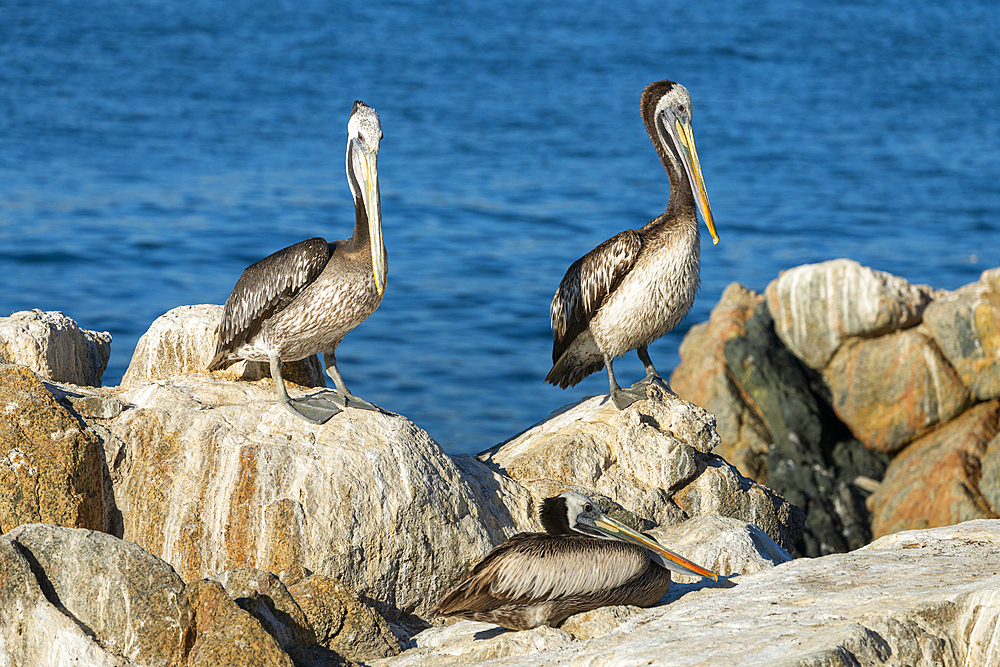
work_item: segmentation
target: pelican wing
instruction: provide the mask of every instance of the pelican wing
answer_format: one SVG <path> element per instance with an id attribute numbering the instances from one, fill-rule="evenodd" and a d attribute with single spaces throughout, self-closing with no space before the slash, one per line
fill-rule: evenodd
<path id="1" fill-rule="evenodd" d="M 553 352 L 553 363 L 557 362 L 576 337 L 587 328 L 590 320 L 600 307 L 607 295 L 613 291 L 633 267 L 642 249 L 643 241 L 638 230 L 626 230 L 602 243 L 573 264 L 568 269 L 551 303 L 550 314 L 554 339 Z"/>
<path id="2" fill-rule="evenodd" d="M 219 331 L 215 359 L 208 365 L 211 371 L 225 366 L 228 355 L 250 340 L 259 332 L 264 321 L 287 306 L 300 292 L 317 278 L 329 261 L 331 250 L 325 239 L 316 237 L 296 244 L 274 253 L 248 267 L 240 277 L 226 303 Z"/>
<path id="3" fill-rule="evenodd" d="M 469 578 L 442 600 L 433 611 L 445 615 L 490 611 L 507 604 L 532 602 L 598 594 L 625 584 L 645 571 L 650 561 L 641 547 L 621 542 L 580 537 L 554 537 L 541 533 L 523 533 L 514 536 L 500 545 L 475 567 Z"/>

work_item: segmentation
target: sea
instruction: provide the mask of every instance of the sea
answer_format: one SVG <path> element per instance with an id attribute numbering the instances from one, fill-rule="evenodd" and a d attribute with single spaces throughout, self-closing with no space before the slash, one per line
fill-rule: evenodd
<path id="1" fill-rule="evenodd" d="M 390 278 L 381 308 L 345 338 L 336 356 L 352 393 L 412 419 L 451 453 L 474 453 L 501 442 L 567 404 L 608 390 L 603 371 L 564 391 L 542 382 L 551 365 L 549 302 L 567 267 L 597 244 L 626 228 L 638 228 L 664 211 L 669 184 L 639 117 L 643 87 L 661 78 L 680 82 L 690 90 L 698 151 L 721 242 L 714 247 L 702 225 L 701 293 L 683 324 L 650 347 L 651 358 L 665 375 L 679 362 L 677 348 L 689 326 L 705 320 L 727 284 L 737 281 L 757 291 L 792 266 L 843 257 L 937 288 L 957 289 L 1000 263 L 1000 4 L 995 0 L 931 1 L 669 0 L 346 2 L 336 0 L 0 0 L 0 315 L 33 308 L 62 311 L 84 327 L 114 336 L 104 385 L 119 384 L 138 339 L 158 316 L 181 305 L 224 302 L 245 266 L 305 238 L 343 239 L 353 232 L 353 204 L 345 174 L 346 124 L 356 98 L 376 108 L 384 126 L 378 167 Z M 614 366 L 624 385 L 644 375 L 632 353 Z"/>

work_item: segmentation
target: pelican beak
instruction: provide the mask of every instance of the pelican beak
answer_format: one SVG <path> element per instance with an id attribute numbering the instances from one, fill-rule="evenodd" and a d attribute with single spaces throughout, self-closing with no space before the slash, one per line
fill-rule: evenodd
<path id="1" fill-rule="evenodd" d="M 369 234 L 372 257 L 373 275 L 379 295 L 383 295 L 387 279 L 387 259 L 382 234 L 382 227 L 379 186 L 378 181 L 377 151 L 371 151 L 365 143 L 355 140 L 355 149 L 352 153 L 354 160 L 354 171 L 360 181 L 360 190 L 369 224 Z"/>
<path id="2" fill-rule="evenodd" d="M 699 162 L 692 128 L 689 122 L 671 117 L 672 127 L 683 149 L 679 151 L 683 165 L 693 192 L 694 192 L 697 206 L 707 226 L 715 244 L 719 242 Z"/>
<path id="3" fill-rule="evenodd" d="M 601 514 L 594 522 L 594 527 L 610 537 L 635 544 L 646 549 L 661 558 L 662 563 L 670 569 L 681 574 L 702 576 L 710 578 L 714 581 L 718 581 L 718 575 L 666 549 L 650 538 L 635 531 L 605 514 Z"/>

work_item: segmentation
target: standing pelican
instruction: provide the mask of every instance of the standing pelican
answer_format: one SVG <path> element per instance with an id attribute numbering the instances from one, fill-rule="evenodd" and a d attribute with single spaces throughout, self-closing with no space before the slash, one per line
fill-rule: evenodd
<path id="1" fill-rule="evenodd" d="M 606 366 L 609 378 L 610 393 L 619 410 L 644 397 L 646 384 L 661 379 L 648 356 L 647 346 L 675 327 L 691 308 L 699 283 L 700 239 L 696 211 L 697 206 L 716 244 L 718 240 L 691 129 L 691 98 L 685 87 L 670 81 L 650 83 L 641 97 L 641 112 L 645 126 L 670 179 L 670 196 L 665 212 L 638 230 L 627 230 L 604 242 L 569 266 L 549 308 L 554 339 L 552 367 L 545 380 L 564 389 Z M 612 366 L 613 360 L 634 349 L 647 370 L 646 378 L 625 391 L 617 385 Z"/>
<path id="2" fill-rule="evenodd" d="M 311 423 L 321 423 L 347 406 L 376 410 L 375 406 L 351 395 L 336 366 L 335 351 L 344 336 L 371 315 L 380 304 L 387 280 L 387 255 L 382 236 L 377 160 L 382 131 L 377 112 L 359 100 L 355 102 L 349 121 L 345 166 L 355 205 L 355 225 L 353 238 L 327 243 L 323 238 L 312 238 L 279 251 L 246 268 L 226 302 L 215 355 L 208 368 L 215 371 L 241 359 L 268 362 L 280 405 Z M 290 399 L 282 377 L 282 362 L 299 360 L 323 351 L 326 371 L 337 389 L 320 396 Z"/>
<path id="3" fill-rule="evenodd" d="M 546 533 L 519 533 L 497 546 L 474 568 L 471 575 L 431 611 L 435 614 L 493 623 L 515 630 L 530 629 L 544 624 L 555 625 L 571 615 L 603 606 L 627 604 L 648 607 L 660 600 L 670 584 L 670 569 L 685 574 L 694 574 L 718 580 L 717 575 L 665 549 L 655 542 L 600 512 L 589 498 L 577 492 L 567 492 L 544 501 L 539 516 Z"/>

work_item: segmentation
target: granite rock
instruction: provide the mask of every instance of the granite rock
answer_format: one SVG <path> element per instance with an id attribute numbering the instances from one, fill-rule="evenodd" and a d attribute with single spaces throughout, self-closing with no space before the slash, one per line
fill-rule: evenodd
<path id="1" fill-rule="evenodd" d="M 868 448 L 893 453 L 928 430 L 957 416 L 969 405 L 971 397 L 952 367 L 943 357 L 931 340 L 918 329 L 910 329 L 871 339 L 858 339 L 842 347 L 823 372 L 832 393 L 832 405 L 838 416 Z"/>
<path id="2" fill-rule="evenodd" d="M 1000 268 L 984 272 L 979 281 L 953 292 L 940 295 L 924 312 L 923 321 L 929 333 L 971 393 L 981 402 L 1000 397 Z"/>
<path id="3" fill-rule="evenodd" d="M 111 336 L 108 332 L 97 332 L 83 329 L 73 320 L 57 311 L 36 310 L 16 312 L 7 317 L 0 317 L 0 364 L 16 364 L 26 366 L 42 377 L 55 381 L 72 384 L 99 387 L 110 356 Z"/>
<path id="4" fill-rule="evenodd" d="M 0 531 L 6 532 L 21 524 L 43 522 L 62 526 L 108 530 L 110 508 L 106 503 L 106 486 L 109 482 L 100 441 L 73 412 L 58 401 L 45 383 L 32 370 L 20 365 L 0 365 Z"/>
<path id="5" fill-rule="evenodd" d="M 974 407 L 958 418 L 912 443 L 891 461 L 882 483 L 869 500 L 872 511 L 872 531 L 878 536 L 906 529 L 924 528 L 949 525 L 972 519 L 1000 517 L 981 491 L 982 461 L 990 442 L 1000 431 L 1000 400 L 994 400 Z M 996 497 L 995 490 L 987 488 L 987 492 Z"/>
<path id="6" fill-rule="evenodd" d="M 1000 515 L 1000 434 L 998 434 L 986 445 L 986 450 L 981 459 L 981 475 L 979 483 L 979 491 L 990 505 L 993 512 Z"/>
<path id="7" fill-rule="evenodd" d="M 613 498 L 626 509 L 659 525 L 671 524 L 702 513 L 717 513 L 758 525 L 779 544 L 789 547 L 801 537 L 802 513 L 765 488 L 747 479 L 722 459 L 709 453 L 719 442 L 712 416 L 704 410 L 651 385 L 648 398 L 619 412 L 606 396 L 595 397 L 564 409 L 511 440 L 479 455 L 481 459 L 538 494 L 536 500 L 569 487 Z"/>
<path id="8" fill-rule="evenodd" d="M 817 264 L 799 266 L 784 272 L 767 286 L 766 294 L 768 307 L 774 319 L 777 334 L 789 349 L 811 369 L 822 370 L 846 338 L 863 336 L 869 337 L 908 327 L 919 322 L 923 310 L 935 294 L 930 287 L 912 285 L 905 279 L 865 267 L 852 260 L 838 259 Z"/>

